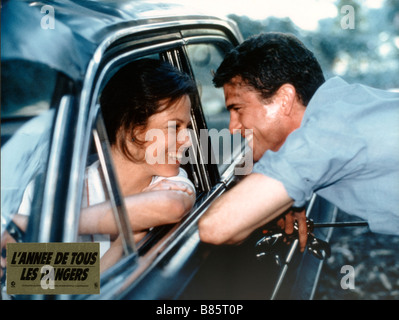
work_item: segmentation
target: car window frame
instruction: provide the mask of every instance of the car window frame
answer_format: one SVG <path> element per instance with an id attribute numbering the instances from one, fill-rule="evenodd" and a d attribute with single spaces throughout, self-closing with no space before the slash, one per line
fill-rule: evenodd
<path id="1" fill-rule="evenodd" d="M 76 131 L 72 142 L 73 146 L 71 164 L 71 180 L 68 186 L 67 194 L 68 196 L 65 211 L 65 218 L 63 222 L 63 242 L 70 242 L 76 241 L 79 221 L 79 215 L 81 207 L 81 200 L 79 196 L 83 189 L 83 181 L 76 181 L 76 177 L 84 175 L 85 169 L 85 164 L 80 163 L 82 158 L 87 158 L 90 142 L 89 137 L 91 132 L 90 130 L 96 116 L 94 97 L 98 95 L 99 88 L 96 85 L 104 67 L 114 55 L 125 54 L 130 54 L 131 49 L 143 50 L 147 52 L 151 47 L 156 48 L 160 43 L 164 43 L 168 41 L 174 41 L 178 42 L 183 41 L 182 32 L 201 28 L 202 23 L 206 25 L 206 29 L 215 30 L 222 30 L 233 44 L 243 39 L 235 27 L 226 21 L 209 19 L 205 21 L 201 19 L 195 22 L 183 19 L 176 21 L 168 21 L 157 23 L 153 23 L 132 27 L 122 28 L 106 36 L 96 50 L 87 68 L 85 76 L 81 86 L 76 127 Z M 142 39 L 150 39 L 154 36 L 154 42 L 150 42 L 150 47 L 145 47 L 147 42 Z M 139 44 L 135 43 L 136 37 L 141 37 Z M 75 230 L 75 232 L 69 232 L 69 230 Z M 135 54 L 139 54 L 138 50 Z"/>

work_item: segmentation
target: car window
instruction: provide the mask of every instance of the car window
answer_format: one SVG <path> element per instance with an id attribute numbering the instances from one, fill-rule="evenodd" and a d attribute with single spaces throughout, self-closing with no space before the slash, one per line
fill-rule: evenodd
<path id="1" fill-rule="evenodd" d="M 233 161 L 233 158 L 237 156 L 241 151 L 242 147 L 242 140 L 239 134 L 231 135 L 229 131 L 229 122 L 230 116 L 225 106 L 224 94 L 222 88 L 215 88 L 212 81 L 214 72 L 216 71 L 230 47 L 224 40 L 221 44 L 215 42 L 188 44 L 187 51 L 191 64 L 192 69 L 197 82 L 203 111 L 214 154 L 211 161 L 217 165 L 221 175 Z"/>
<path id="2" fill-rule="evenodd" d="M 51 98 L 53 94 L 56 81 L 57 72 L 45 65 L 22 60 L 11 60 L 9 61 L 2 61 L 1 68 L 1 114 L 2 120 L 13 118 L 20 118 L 37 116 L 50 108 Z"/>
<path id="3" fill-rule="evenodd" d="M 12 216 L 18 212 L 24 195 L 28 197 L 27 187 L 33 185 L 46 170 L 50 144 L 50 138 L 56 110 L 50 108 L 51 102 L 54 92 L 57 75 L 56 71 L 42 64 L 19 60 L 2 60 L 1 84 L 1 197 L 2 231 L 10 221 Z M 25 206 L 24 212 L 28 214 L 30 209 Z M 41 187 L 41 184 L 37 184 L 36 190 Z"/>
<path id="4" fill-rule="evenodd" d="M 19 213 L 26 215 L 30 214 L 34 193 L 40 193 L 41 184 L 35 184 L 35 181 L 46 171 L 48 155 L 49 155 L 51 131 L 55 112 L 52 110 L 48 110 L 42 114 L 26 122 L 22 127 L 18 129 L 1 149 L 1 200 L 2 228 L 8 223 L 14 214 Z"/>

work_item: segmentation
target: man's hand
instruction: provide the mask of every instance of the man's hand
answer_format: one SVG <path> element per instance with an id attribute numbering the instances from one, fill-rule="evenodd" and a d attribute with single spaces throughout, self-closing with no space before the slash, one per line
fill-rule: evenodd
<path id="1" fill-rule="evenodd" d="M 298 226 L 299 242 L 300 246 L 300 250 L 302 253 L 305 249 L 307 241 L 308 233 L 306 217 L 306 209 L 300 210 L 296 210 L 291 208 L 286 215 L 277 222 L 280 227 L 286 231 L 284 232 L 291 235 L 294 231 L 294 226 L 296 220 L 297 222 Z"/>

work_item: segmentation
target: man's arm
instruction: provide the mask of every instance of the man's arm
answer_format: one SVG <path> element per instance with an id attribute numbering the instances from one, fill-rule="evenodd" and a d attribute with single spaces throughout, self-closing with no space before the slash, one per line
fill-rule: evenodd
<path id="1" fill-rule="evenodd" d="M 202 241 L 214 244 L 230 244 L 240 242 L 250 235 L 253 231 L 274 219 L 293 205 L 293 200 L 290 198 L 281 182 L 258 173 L 252 173 L 242 181 L 218 199 L 199 220 L 199 233 Z"/>

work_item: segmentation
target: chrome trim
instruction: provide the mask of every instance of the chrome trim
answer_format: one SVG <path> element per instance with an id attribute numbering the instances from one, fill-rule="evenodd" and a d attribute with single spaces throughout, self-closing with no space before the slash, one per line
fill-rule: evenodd
<path id="1" fill-rule="evenodd" d="M 299 244 L 299 240 L 295 239 L 287 253 L 286 257 L 284 261 L 284 265 L 282 269 L 279 274 L 277 281 L 271 296 L 270 300 L 274 300 L 279 291 L 285 277 L 290 262 Z M 313 194 L 310 201 L 306 211 L 306 216 L 308 217 L 313 208 L 317 195 Z"/>
<path id="2" fill-rule="evenodd" d="M 96 86 L 91 96 L 97 96 L 99 92 L 100 85 L 103 81 L 105 76 L 108 72 L 111 67 L 112 67 L 121 60 L 129 58 L 134 58 L 135 56 L 139 56 L 143 54 L 153 52 L 151 51 L 167 50 L 172 47 L 177 46 L 183 45 L 183 39 L 176 40 L 171 40 L 150 46 L 142 48 L 136 48 L 130 51 L 124 53 L 112 59 L 103 67 L 99 76 L 97 82 Z M 95 102 L 91 103 L 95 105 Z"/>
<path id="3" fill-rule="evenodd" d="M 192 121 L 192 126 L 194 134 L 190 136 L 192 136 L 192 144 L 191 149 L 192 147 L 193 152 L 189 151 L 190 153 L 190 162 L 191 160 L 191 155 L 194 159 L 195 163 L 200 171 L 199 173 L 199 177 L 198 177 L 205 192 L 206 191 L 210 191 L 211 189 L 211 183 L 210 183 L 205 164 L 207 162 L 204 158 L 204 154 L 199 141 L 199 134 L 200 130 L 198 128 L 197 123 L 196 121 Z M 194 120 L 196 119 L 191 119 Z"/>
<path id="4" fill-rule="evenodd" d="M 221 176 L 221 181 L 226 184 L 231 180 L 234 175 L 234 172 L 236 168 L 245 158 L 243 151 L 241 151 L 240 154 L 234 157 L 231 157 L 234 159 L 232 163 L 230 165 L 223 173 Z"/>
<path id="5" fill-rule="evenodd" d="M 89 110 L 86 102 L 88 94 L 87 89 L 82 91 L 76 127 L 76 131 L 73 143 L 73 153 L 71 161 L 71 169 L 70 180 L 68 185 L 64 223 L 64 242 L 73 242 L 77 241 L 78 232 L 84 182 L 85 169 L 87 156 L 89 147 L 91 128 L 86 128 L 87 120 L 87 114 Z"/>
<path id="6" fill-rule="evenodd" d="M 224 37 L 220 35 L 196 35 L 192 36 L 188 36 L 184 38 L 186 46 L 187 45 L 188 45 L 204 43 L 204 41 L 205 40 L 206 41 L 220 43 L 225 43 L 225 44 L 233 47 L 232 43 L 230 42 Z M 208 42 L 205 43 L 206 45 Z"/>
<path id="7" fill-rule="evenodd" d="M 106 133 L 105 125 L 101 113 L 98 113 L 96 128 L 93 129 L 93 135 L 105 181 L 108 191 L 113 213 L 118 227 L 119 234 L 122 235 L 122 245 L 125 255 L 136 252 L 135 243 L 134 245 L 133 235 L 124 201 L 114 169 L 113 162 L 110 152 L 111 150 Z"/>
<path id="8" fill-rule="evenodd" d="M 315 280 L 313 283 L 313 285 L 309 299 L 309 300 L 313 300 L 318 284 L 323 265 L 323 261 L 321 261 L 318 268 L 315 276 Z M 329 241 L 332 235 L 334 228 L 332 227 L 330 228 L 329 228 L 325 241 Z M 332 217 L 332 221 L 335 221 L 338 213 L 338 207 L 335 206 L 333 212 Z"/>
<path id="9" fill-rule="evenodd" d="M 62 147 L 64 139 L 66 139 L 65 132 L 68 120 L 68 108 L 70 105 L 72 99 L 70 95 L 66 95 L 61 98 L 58 112 L 55 121 L 51 145 L 50 151 L 50 155 L 48 162 L 47 173 L 41 211 L 39 231 L 37 242 L 51 242 L 51 228 L 53 223 L 55 198 L 56 188 L 59 172 L 61 169 L 60 164 L 63 153 Z"/>

